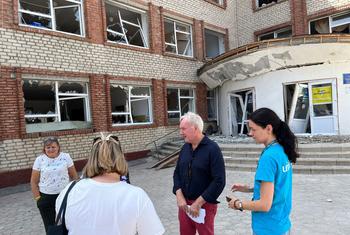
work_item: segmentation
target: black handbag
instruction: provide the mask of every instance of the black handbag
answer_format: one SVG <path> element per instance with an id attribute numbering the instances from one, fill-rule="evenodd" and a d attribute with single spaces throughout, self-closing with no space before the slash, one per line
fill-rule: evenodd
<path id="1" fill-rule="evenodd" d="M 55 224 L 48 227 L 47 235 L 68 235 L 68 231 L 65 224 L 65 215 L 67 203 L 67 198 L 69 193 L 74 186 L 77 182 L 78 181 L 73 181 L 67 191 L 65 195 L 61 205 L 58 213 L 55 220 Z M 59 224 L 60 220 L 62 222 Z"/>

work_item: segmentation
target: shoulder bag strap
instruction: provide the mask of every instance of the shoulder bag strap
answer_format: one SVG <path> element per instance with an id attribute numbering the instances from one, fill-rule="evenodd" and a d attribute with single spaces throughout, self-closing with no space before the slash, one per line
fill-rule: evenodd
<path id="1" fill-rule="evenodd" d="M 55 223 L 57 226 L 59 221 L 62 217 L 62 223 L 65 227 L 65 214 L 67 203 L 67 198 L 69 193 L 74 186 L 77 182 L 78 181 L 73 181 L 68 189 L 65 194 L 64 198 L 62 202 L 58 213 L 55 221 Z"/>

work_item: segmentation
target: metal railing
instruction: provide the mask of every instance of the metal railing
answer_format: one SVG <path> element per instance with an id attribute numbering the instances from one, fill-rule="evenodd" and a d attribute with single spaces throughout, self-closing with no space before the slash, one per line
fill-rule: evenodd
<path id="1" fill-rule="evenodd" d="M 170 135 L 180 130 L 177 129 L 176 127 L 176 129 L 156 139 L 146 144 L 145 143 L 145 147 L 146 147 L 151 144 L 153 143 L 155 148 L 156 156 L 157 154 L 157 159 L 160 160 L 160 158 L 158 148 L 157 142 L 160 140 L 161 140 Z"/>

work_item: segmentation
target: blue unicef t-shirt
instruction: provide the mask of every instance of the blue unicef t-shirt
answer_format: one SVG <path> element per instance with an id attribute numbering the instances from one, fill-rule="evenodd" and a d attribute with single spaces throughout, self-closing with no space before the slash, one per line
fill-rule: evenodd
<path id="1" fill-rule="evenodd" d="M 292 191 L 292 166 L 287 156 L 284 152 L 283 148 L 279 143 L 275 143 L 265 149 L 259 160 L 255 176 L 253 200 L 260 200 L 260 186 L 262 181 L 267 182 L 274 182 L 274 193 L 272 205 L 270 211 L 266 212 L 252 212 L 252 226 L 253 232 L 257 235 L 280 235 L 290 230 L 291 224 L 289 217 L 291 211 Z"/>

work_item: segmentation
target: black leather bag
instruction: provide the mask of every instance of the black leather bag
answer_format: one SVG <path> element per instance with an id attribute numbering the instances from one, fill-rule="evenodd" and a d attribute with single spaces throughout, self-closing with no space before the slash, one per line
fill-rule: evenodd
<path id="1" fill-rule="evenodd" d="M 67 198 L 69 193 L 74 186 L 77 182 L 78 181 L 73 181 L 67 191 L 61 204 L 60 209 L 56 217 L 55 224 L 48 227 L 47 235 L 68 235 L 68 231 L 65 224 L 65 215 L 67 203 Z M 59 224 L 60 220 L 62 222 Z"/>

